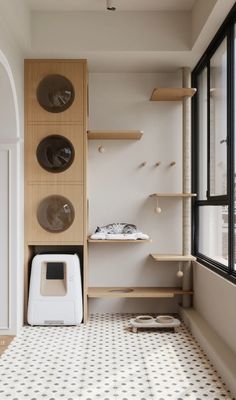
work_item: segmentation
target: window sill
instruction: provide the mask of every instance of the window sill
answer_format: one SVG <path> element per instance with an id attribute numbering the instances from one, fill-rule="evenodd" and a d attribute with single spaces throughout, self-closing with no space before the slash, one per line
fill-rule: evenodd
<path id="1" fill-rule="evenodd" d="M 216 273 L 233 283 L 236 284 L 236 271 L 233 271 L 231 274 L 229 270 L 225 265 L 221 264 L 218 262 L 211 259 L 209 259 L 201 254 L 194 254 L 197 259 L 196 262 L 198 262 L 202 264 L 212 270 Z"/>

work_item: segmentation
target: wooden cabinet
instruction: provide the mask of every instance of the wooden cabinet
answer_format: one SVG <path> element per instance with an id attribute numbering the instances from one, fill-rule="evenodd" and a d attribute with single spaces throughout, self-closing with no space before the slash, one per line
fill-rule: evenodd
<path id="1" fill-rule="evenodd" d="M 32 249 L 43 249 L 47 246 L 53 246 L 50 251 L 64 252 L 65 246 L 70 245 L 70 251 L 78 252 L 79 247 L 83 258 L 83 271 L 84 293 L 86 293 L 86 253 L 87 243 L 86 220 L 86 182 L 87 110 L 87 73 L 85 60 L 35 60 L 25 60 L 25 312 L 27 308 L 29 267 L 34 253 Z M 43 205 L 50 196 L 50 207 L 44 209 L 44 223 L 47 219 L 53 228 L 49 230 L 39 217 Z M 58 196 L 62 196 L 64 202 L 61 208 L 58 208 Z M 84 294 L 84 312 L 86 321 L 86 306 L 87 296 Z M 71 213 L 69 219 L 67 213 Z M 59 229 L 53 229 L 59 225 Z"/>

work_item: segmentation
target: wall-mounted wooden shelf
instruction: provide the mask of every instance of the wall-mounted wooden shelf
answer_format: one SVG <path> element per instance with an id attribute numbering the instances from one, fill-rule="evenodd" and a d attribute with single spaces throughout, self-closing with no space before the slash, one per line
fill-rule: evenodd
<path id="1" fill-rule="evenodd" d="M 88 290 L 88 297 L 91 298 L 172 298 L 176 295 L 192 295 L 194 291 L 184 291 L 180 288 L 176 287 L 168 288 L 170 287 L 89 287 Z"/>
<path id="2" fill-rule="evenodd" d="M 143 134 L 143 132 L 138 130 L 116 131 L 99 131 L 91 130 L 87 131 L 88 140 L 140 140 Z"/>
<path id="3" fill-rule="evenodd" d="M 151 98 L 150 96 L 150 101 L 180 101 L 184 99 L 186 97 L 191 97 L 196 93 L 196 89 L 194 88 L 155 88 L 152 93 Z"/>
<path id="4" fill-rule="evenodd" d="M 188 261 L 195 261 L 196 259 L 197 258 L 191 255 L 187 255 L 169 254 L 150 254 L 151 257 L 156 261 L 162 262 L 175 261 L 183 261 L 181 262 Z"/>
<path id="5" fill-rule="evenodd" d="M 95 239 L 95 240 L 88 237 L 88 242 L 91 243 L 99 243 L 101 244 L 108 243 L 112 244 L 111 243 L 143 243 L 149 242 L 151 241 L 147 239 L 143 240 L 145 239 L 130 240 L 126 240 L 124 239 L 120 240 L 114 239 L 115 240 L 109 239 Z"/>
<path id="6" fill-rule="evenodd" d="M 159 197 L 157 198 L 161 197 L 168 198 L 168 197 L 181 198 L 196 197 L 196 194 L 194 193 L 154 193 L 148 196 L 151 197 Z"/>

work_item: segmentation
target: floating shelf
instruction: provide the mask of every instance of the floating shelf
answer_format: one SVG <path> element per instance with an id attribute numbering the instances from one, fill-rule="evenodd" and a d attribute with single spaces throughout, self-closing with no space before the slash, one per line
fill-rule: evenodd
<path id="1" fill-rule="evenodd" d="M 143 132 L 138 130 L 116 131 L 95 131 L 89 130 L 87 133 L 89 141 L 90 140 L 140 140 L 143 134 Z"/>
<path id="2" fill-rule="evenodd" d="M 184 99 L 186 97 L 191 97 L 196 93 L 196 89 L 194 88 L 155 88 L 152 93 L 151 98 L 150 96 L 150 101 L 180 101 Z"/>
<path id="3" fill-rule="evenodd" d="M 191 255 L 187 255 L 169 254 L 150 254 L 151 257 L 156 261 L 167 261 L 165 262 L 172 261 L 191 261 L 195 261 L 196 259 L 197 258 Z"/>
<path id="4" fill-rule="evenodd" d="M 194 193 L 154 193 L 148 196 L 151 197 L 164 197 L 168 198 L 169 197 L 178 197 L 182 198 L 195 197 L 198 195 Z"/>
<path id="5" fill-rule="evenodd" d="M 178 287 L 171 287 L 173 288 L 165 287 L 89 287 L 88 290 L 88 297 L 91 298 L 172 298 L 177 295 L 192 295 L 194 291 L 184 291 Z"/>
<path id="6" fill-rule="evenodd" d="M 91 243 L 123 243 L 141 243 L 150 242 L 150 240 L 149 239 L 145 239 L 129 240 L 121 239 L 123 240 L 111 239 L 91 239 L 89 236 L 88 238 L 88 242 Z"/>

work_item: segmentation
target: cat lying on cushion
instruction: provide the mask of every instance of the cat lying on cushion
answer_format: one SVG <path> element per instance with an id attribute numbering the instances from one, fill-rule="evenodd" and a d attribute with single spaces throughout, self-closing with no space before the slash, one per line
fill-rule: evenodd
<path id="1" fill-rule="evenodd" d="M 122 223 L 112 223 L 107 225 L 99 227 L 96 228 L 95 233 L 114 234 L 132 234 L 137 232 L 137 228 L 134 224 Z"/>

